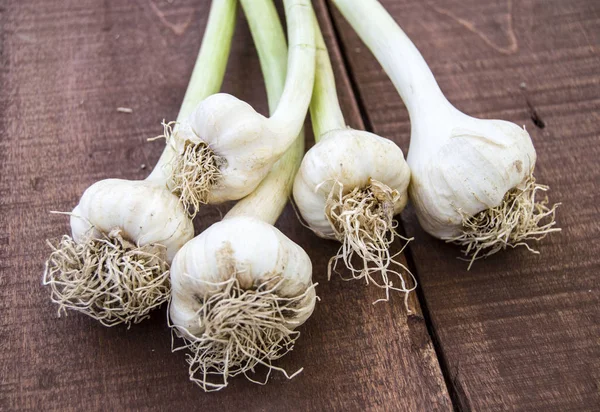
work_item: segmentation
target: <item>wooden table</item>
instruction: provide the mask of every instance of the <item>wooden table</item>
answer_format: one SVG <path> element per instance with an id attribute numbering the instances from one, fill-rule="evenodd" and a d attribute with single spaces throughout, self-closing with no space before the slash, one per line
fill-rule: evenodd
<path id="1" fill-rule="evenodd" d="M 161 132 L 160 121 L 176 117 L 206 22 L 209 0 L 0 0 L 0 364 L 0 410 L 275 410 L 412 410 L 600 410 L 600 53 L 600 2 L 593 0 L 386 0 L 382 1 L 421 50 L 449 99 L 466 113 L 485 118 L 503 118 L 526 126 L 538 150 L 537 178 L 551 186 L 550 198 L 563 203 L 556 216 L 563 231 L 540 242 L 541 255 L 532 255 L 521 247 L 476 263 L 470 272 L 456 257 L 458 249 L 428 236 L 420 229 L 410 206 L 401 216 L 402 230 L 415 239 L 405 256 L 421 285 L 410 304 L 415 313 L 408 315 L 398 295 L 388 304 L 371 304 L 381 293 L 356 282 L 326 279 L 326 266 L 337 245 L 320 240 L 299 224 L 289 206 L 277 226 L 311 254 L 321 302 L 292 353 L 277 364 L 291 371 L 303 366 L 305 371 L 291 382 L 276 373 L 265 387 L 236 378 L 226 390 L 208 395 L 189 382 L 183 353 L 172 354 L 164 309 L 154 313 L 150 321 L 131 327 L 106 328 L 80 314 L 59 318 L 40 279 L 48 249 L 44 241 L 68 232 L 67 219 L 49 210 L 70 211 L 87 185 L 107 177 L 143 179 L 162 151 L 162 143 L 145 141 Z M 330 3 L 314 1 L 334 62 L 340 96 L 349 125 L 387 136 L 408 151 L 409 119 L 402 102 L 375 60 Z M 266 101 L 256 54 L 241 12 L 224 88 L 266 113 Z M 197 220 L 198 232 L 219 219 L 226 207 L 206 207 Z M 132 114 L 116 112 L 120 106 L 133 108 Z"/>

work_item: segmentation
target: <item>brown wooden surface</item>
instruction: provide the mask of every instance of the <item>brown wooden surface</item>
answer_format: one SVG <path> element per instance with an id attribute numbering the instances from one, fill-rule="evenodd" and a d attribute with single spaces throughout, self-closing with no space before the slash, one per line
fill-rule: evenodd
<path id="1" fill-rule="evenodd" d="M 507 119 L 526 126 L 538 151 L 537 179 L 551 186 L 550 199 L 563 203 L 556 217 L 564 232 L 549 237 L 538 244 L 541 254 L 534 256 L 521 247 L 476 263 L 468 273 L 466 263 L 455 259 L 459 249 L 432 238 L 421 230 L 411 209 L 403 213 L 402 221 L 408 234 L 417 238 L 409 247 L 431 322 L 438 352 L 457 410 L 600 410 L 600 162 L 600 2 L 593 0 L 423 0 L 383 0 L 386 7 L 422 51 L 448 98 L 461 110 L 478 117 Z M 408 115 L 397 93 L 373 57 L 336 10 L 333 16 L 368 127 L 377 133 L 393 139 L 406 151 L 408 147 L 410 128 Z"/>
<path id="2" fill-rule="evenodd" d="M 417 301 L 410 302 L 415 314 L 407 316 L 400 296 L 395 296 L 391 304 L 371 304 L 381 293 L 360 284 L 326 279 L 326 262 L 338 246 L 318 239 L 299 224 L 288 206 L 278 226 L 311 254 L 321 300 L 313 317 L 301 330 L 302 335 L 294 351 L 277 364 L 291 371 L 303 366 L 306 370 L 291 382 L 276 373 L 267 386 L 254 385 L 241 378 L 233 379 L 228 389 L 208 395 L 189 382 L 183 353 L 170 354 L 170 337 L 163 308 L 139 326 L 107 328 L 80 314 L 59 318 L 46 290 L 41 285 L 43 262 L 49 250 L 44 239 L 57 237 L 69 230 L 66 217 L 47 214 L 51 210 L 70 211 L 86 187 L 100 179 L 112 177 L 143 179 L 162 151 L 161 142 L 147 143 L 145 139 L 161 133 L 160 120 L 175 118 L 202 36 L 209 4 L 208 0 L 67 0 L 0 0 L 1 37 L 0 154 L 0 269 L 0 410 L 257 410 L 452 410 L 452 406 L 438 361 Z M 266 103 L 258 62 L 246 24 L 240 16 L 224 89 L 248 101 L 265 113 Z M 342 74 L 339 55 L 333 50 L 344 109 L 350 123 L 358 127 L 362 123 L 350 89 Z M 219 219 L 225 208 L 206 208 L 198 218 L 198 231 Z M 133 114 L 117 113 L 116 107 L 131 107 Z M 322 3 L 317 2 L 320 17 L 328 17 Z M 332 31 L 324 26 L 331 47 Z"/>
<path id="3" fill-rule="evenodd" d="M 43 239 L 56 237 L 68 230 L 66 218 L 48 214 L 49 210 L 71 210 L 86 186 L 107 177 L 144 178 L 162 150 L 161 143 L 146 143 L 144 139 L 161 133 L 159 122 L 176 116 L 203 32 L 209 0 L 0 0 L 0 317 L 0 410 L 166 410 L 188 408 L 207 410 L 488 410 L 597 410 L 600 406 L 599 225 L 600 148 L 600 4 L 593 0 L 426 0 L 388 0 L 384 3 L 421 50 L 451 101 L 470 115 L 511 120 L 528 127 L 538 151 L 537 178 L 552 186 L 551 199 L 564 203 L 557 216 L 563 232 L 541 242 L 539 257 L 518 249 L 478 262 L 470 272 L 456 257 L 458 250 L 422 233 L 410 208 L 401 217 L 407 233 L 417 238 L 410 246 L 409 260 L 421 283 L 420 298 L 426 309 L 423 317 L 416 299 L 410 302 L 415 313 L 407 316 L 399 296 L 390 304 L 370 305 L 380 292 L 336 279 L 326 282 L 326 265 L 337 244 L 320 240 L 301 226 L 288 206 L 278 226 L 311 254 L 321 302 L 303 331 L 295 351 L 277 364 L 291 371 L 303 366 L 306 370 L 291 382 L 275 374 L 267 386 L 258 386 L 237 378 L 221 393 L 205 394 L 188 381 L 183 353 L 170 354 L 170 338 L 162 309 L 141 325 L 108 329 L 77 313 L 59 319 L 40 280 L 47 249 Z M 323 0 L 314 1 L 332 53 L 343 108 L 350 126 L 369 128 L 408 149 L 409 119 L 400 99 L 374 59 L 332 7 L 339 46 L 332 32 Z M 267 111 L 257 58 L 241 12 L 224 89 Z M 227 207 L 205 208 L 197 220 L 198 232 L 217 220 Z M 132 114 L 116 113 L 119 106 L 134 108 Z"/>

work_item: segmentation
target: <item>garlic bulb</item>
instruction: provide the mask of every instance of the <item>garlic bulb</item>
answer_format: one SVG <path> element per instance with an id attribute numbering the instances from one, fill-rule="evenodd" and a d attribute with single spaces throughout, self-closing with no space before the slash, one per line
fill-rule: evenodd
<path id="1" fill-rule="evenodd" d="M 302 128 L 309 104 L 314 76 L 314 34 L 312 30 L 310 0 L 284 0 L 290 43 L 287 73 L 284 89 L 276 109 L 269 118 L 258 113 L 248 104 L 228 94 L 216 94 L 205 99 L 173 130 L 167 127 L 165 135 L 169 144 L 175 149 L 160 160 L 163 167 L 155 172 L 158 177 L 169 179 L 169 187 L 194 214 L 202 204 L 238 200 L 252 192 L 265 177 L 273 165 L 292 144 Z"/>
<path id="2" fill-rule="evenodd" d="M 187 341 L 185 346 L 193 352 L 190 367 L 222 376 L 217 382 L 209 381 L 201 373 L 197 379 L 192 372 L 189 377 L 205 390 L 220 389 L 227 385 L 228 378 L 247 372 L 259 364 L 268 364 L 284 355 L 292 346 L 299 333 L 293 330 L 303 324 L 313 312 L 316 296 L 312 280 L 312 266 L 307 253 L 270 224 L 252 217 L 237 216 L 216 223 L 184 246 L 178 253 L 171 268 L 172 296 L 170 307 L 170 321 Z"/>
<path id="3" fill-rule="evenodd" d="M 86 190 L 71 215 L 71 228 L 74 241 L 78 243 L 83 243 L 90 237 L 101 238 L 102 233 L 109 233 L 116 229 L 120 231 L 121 236 L 125 239 L 133 240 L 138 246 L 151 245 L 162 245 L 165 249 L 166 259 L 169 263 L 181 247 L 193 237 L 194 232 L 193 225 L 177 198 L 163 188 L 146 181 L 132 181 L 117 179 L 107 179 L 95 183 Z"/>
<path id="4" fill-rule="evenodd" d="M 439 238 L 447 238 L 456 236 L 462 233 L 464 215 L 473 216 L 482 211 L 500 205 L 506 193 L 513 188 L 523 188 L 534 169 L 536 158 L 536 153 L 529 135 L 525 130 L 512 123 L 498 120 L 481 120 L 470 117 L 456 110 L 450 110 L 447 120 L 415 127 L 411 136 L 411 148 L 408 159 L 413 175 L 409 192 L 421 225 L 429 233 Z M 437 137 L 428 142 L 429 136 Z"/>
<path id="5" fill-rule="evenodd" d="M 312 265 L 306 252 L 273 226 L 287 202 L 294 176 L 299 166 L 304 149 L 304 136 L 301 132 L 296 140 L 254 191 L 235 205 L 221 222 L 214 224 L 187 244 L 177 253 L 171 268 L 172 297 L 169 311 L 171 325 L 175 334 L 183 339 L 183 348 L 188 349 L 189 378 L 206 391 L 220 390 L 228 385 L 229 378 L 242 374 L 252 381 L 257 382 L 250 375 L 259 364 L 268 368 L 265 383 L 273 369 L 280 371 L 288 378 L 295 376 L 272 364 L 291 349 L 300 333 L 295 329 L 303 324 L 313 312 L 316 296 L 312 278 Z M 271 0 L 241 0 L 259 55 L 271 111 L 275 108 L 282 89 L 287 51 L 284 34 L 275 8 Z"/>
<path id="6" fill-rule="evenodd" d="M 71 214 L 72 237 L 66 235 L 56 244 L 50 244 L 52 248 L 43 277 L 43 283 L 51 288 L 51 298 L 59 307 L 59 314 L 69 309 L 84 313 L 108 326 L 137 323 L 146 318 L 151 310 L 167 301 L 170 295 L 169 264 L 181 246 L 193 237 L 194 232 L 191 220 L 178 198 L 167 187 L 168 180 L 161 177 L 159 172 L 142 181 L 109 179 L 98 182 L 88 188 Z M 233 33 L 237 2 L 233 0 L 213 2 L 205 36 L 182 107 L 182 114 L 191 106 L 219 89 L 222 81 Z M 170 148 L 165 151 L 169 158 Z"/>
<path id="7" fill-rule="evenodd" d="M 273 226 L 259 219 L 245 216 L 235 216 L 214 224 L 183 247 L 172 264 L 172 302 L 170 306 L 170 314 L 172 323 L 191 335 L 201 336 L 206 327 L 202 322 L 198 322 L 198 315 L 203 306 L 204 297 L 213 295 L 223 290 L 223 285 L 235 279 L 240 290 L 256 290 L 263 284 L 269 289 L 277 285 L 273 291 L 280 299 L 291 299 L 303 296 L 283 316 L 286 327 L 292 329 L 304 323 L 313 312 L 315 301 L 315 291 L 311 286 L 312 267 L 310 259 L 304 250 Z"/>
<path id="8" fill-rule="evenodd" d="M 346 128 L 337 97 L 333 72 L 322 34 L 315 19 L 317 43 L 317 66 L 314 90 L 310 108 L 316 143 L 306 154 L 294 182 L 293 195 L 301 216 L 316 234 L 324 238 L 335 239 L 342 243 L 337 255 L 329 261 L 329 277 L 335 269 L 338 261 L 342 260 L 355 279 L 362 279 L 386 289 L 386 300 L 390 290 L 411 291 L 398 270 L 407 271 L 405 267 L 395 260 L 390 248 L 395 238 L 399 236 L 395 230 L 397 223 L 393 218 L 407 205 L 407 189 L 410 178 L 410 170 L 399 147 L 389 140 L 368 132 Z M 390 278 L 391 273 L 400 278 L 400 287 L 394 285 Z M 378 273 L 382 280 L 374 279 Z M 352 260 L 359 260 L 358 265 Z"/>
<path id="9" fill-rule="evenodd" d="M 286 136 L 283 140 L 278 134 L 280 130 L 275 129 L 269 119 L 255 111 L 249 104 L 228 94 L 215 94 L 201 102 L 189 119 L 190 127 L 193 133 L 189 134 L 186 139 L 194 144 L 204 143 L 212 150 L 219 165 L 219 175 L 207 195 L 207 203 L 220 203 L 230 200 L 240 199 L 253 191 L 268 173 L 271 168 L 287 148 L 287 143 L 282 145 L 282 140 L 289 141 Z M 301 125 L 299 121 L 295 134 L 289 135 L 294 137 L 298 135 Z"/>
<path id="10" fill-rule="evenodd" d="M 191 335 L 200 336 L 207 327 L 197 319 L 206 296 L 211 296 L 222 291 L 224 285 L 235 279 L 240 290 L 257 290 L 262 284 L 268 289 L 277 286 L 272 292 L 282 299 L 294 299 L 301 295 L 302 299 L 296 299 L 293 308 L 288 308 L 282 315 L 285 320 L 285 327 L 293 329 L 303 324 L 312 314 L 315 304 L 315 293 L 312 284 L 312 265 L 306 252 L 272 225 L 254 217 L 244 216 L 235 216 L 214 224 L 185 245 L 179 252 L 171 267 L 172 287 L 172 300 L 170 308 L 171 321 L 181 330 Z"/>
<path id="11" fill-rule="evenodd" d="M 379 61 L 399 92 L 409 112 L 411 120 L 411 138 L 408 161 L 412 174 L 409 193 L 422 227 L 433 236 L 462 245 L 472 264 L 476 258 L 488 256 L 508 247 L 527 245 L 525 241 L 531 239 L 539 240 L 547 234 L 561 229 L 553 228 L 556 205 L 547 207 L 547 198 L 541 201 L 535 198 L 538 191 L 546 191 L 548 187 L 537 184 L 533 177 L 536 155 L 531 138 L 525 130 L 512 123 L 499 120 L 482 120 L 465 115 L 451 105 L 442 93 L 431 71 L 415 46 L 377 0 L 333 0 L 336 5 Z"/>
<path id="12" fill-rule="evenodd" d="M 190 335 L 201 336 L 207 326 L 198 321 L 199 312 L 203 307 L 204 297 L 213 295 L 222 291 L 224 285 L 236 279 L 239 290 L 258 290 L 259 286 L 265 285 L 267 290 L 275 287 L 273 293 L 282 299 L 295 300 L 294 306 L 283 311 L 286 328 L 294 329 L 304 323 L 313 312 L 316 297 L 312 283 L 312 264 L 306 252 L 272 225 L 254 217 L 244 216 L 234 216 L 214 224 L 183 247 L 179 252 L 171 267 L 172 287 L 172 301 L 170 307 L 171 322 Z"/>
<path id="13" fill-rule="evenodd" d="M 85 313 L 107 326 L 112 326 L 122 322 L 137 323 L 146 318 L 150 311 L 165 302 L 169 295 L 169 264 L 179 248 L 193 237 L 194 231 L 192 223 L 177 198 L 165 189 L 148 182 L 108 179 L 96 183 L 88 188 L 71 214 L 72 238 L 66 235 L 50 255 L 43 281 L 52 286 L 52 300 L 60 305 L 60 310 L 70 309 Z"/>
<path id="14" fill-rule="evenodd" d="M 402 211 L 408 200 L 407 190 L 410 177 L 410 170 L 399 147 L 389 140 L 368 132 L 345 128 L 330 131 L 320 137 L 319 142 L 306 153 L 294 183 L 294 198 L 302 216 L 314 232 L 323 238 L 336 239 L 337 232 L 331 222 L 331 217 L 327 215 L 327 200 L 340 189 L 344 196 L 356 188 L 364 188 L 371 187 L 375 197 L 383 203 L 392 216 Z"/>

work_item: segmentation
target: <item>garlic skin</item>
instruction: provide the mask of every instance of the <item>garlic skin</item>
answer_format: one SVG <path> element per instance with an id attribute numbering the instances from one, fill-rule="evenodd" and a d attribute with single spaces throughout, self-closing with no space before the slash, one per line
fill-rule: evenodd
<path id="1" fill-rule="evenodd" d="M 194 236 L 193 224 L 177 198 L 163 186 L 157 185 L 149 181 L 133 181 L 117 179 L 107 179 L 95 183 L 86 190 L 71 215 L 70 221 L 73 239 L 79 243 L 90 237 L 101 238 L 103 233 L 108 234 L 114 229 L 120 229 L 124 238 L 139 246 L 154 244 L 160 244 L 166 247 L 168 264 L 170 263 L 179 249 Z"/>
<path id="2" fill-rule="evenodd" d="M 357 188 L 367 187 L 372 179 L 387 185 L 391 189 L 397 191 L 400 195 L 394 204 L 394 214 L 398 213 L 405 207 L 408 197 L 407 193 L 411 172 L 400 148 L 393 142 L 372 133 L 347 128 L 330 131 L 323 136 L 321 141 L 311 148 L 306 154 L 294 182 L 293 193 L 294 199 L 302 216 L 316 234 L 324 238 L 335 239 L 335 233 L 325 213 L 326 201 L 336 181 L 342 184 L 345 192 Z"/>
<path id="3" fill-rule="evenodd" d="M 445 108 L 438 108 L 435 119 L 430 122 L 413 122 L 410 148 L 407 160 L 412 172 L 409 194 L 415 208 L 419 222 L 426 232 L 438 238 L 448 238 L 460 234 L 463 229 L 463 215 L 472 216 L 484 210 L 499 206 L 508 191 L 523 184 L 533 172 L 536 160 L 536 154 L 530 135 L 522 128 L 508 121 L 477 119 L 464 114 L 448 104 Z"/>
<path id="4" fill-rule="evenodd" d="M 225 219 L 211 226 L 180 249 L 171 266 L 172 299 L 170 306 L 170 318 L 172 323 L 184 335 L 202 336 L 203 330 L 198 321 L 198 312 L 202 307 L 202 298 L 219 291 L 219 285 L 208 285 L 225 282 L 236 276 L 242 288 L 251 289 L 278 276 L 283 281 L 275 293 L 284 298 L 298 296 L 310 289 L 292 318 L 287 319 L 287 327 L 293 329 L 304 323 L 311 315 L 315 306 L 316 296 L 312 282 L 312 264 L 305 251 L 272 225 L 253 217 L 238 216 Z"/>

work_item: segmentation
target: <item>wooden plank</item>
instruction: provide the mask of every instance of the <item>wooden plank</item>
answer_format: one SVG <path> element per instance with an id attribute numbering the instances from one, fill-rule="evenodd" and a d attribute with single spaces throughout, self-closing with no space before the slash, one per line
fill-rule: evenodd
<path id="1" fill-rule="evenodd" d="M 411 207 L 401 217 L 408 235 L 417 237 L 410 247 L 446 373 L 450 376 L 452 394 L 458 408 L 469 410 L 597 410 L 600 405 L 600 293 L 598 278 L 600 271 L 600 148 L 600 3 L 593 0 L 525 0 L 521 1 L 435 0 L 381 1 L 421 50 L 450 101 L 466 113 L 485 118 L 502 118 L 527 126 L 538 152 L 537 179 L 551 186 L 550 199 L 563 203 L 556 217 L 564 232 L 549 237 L 538 244 L 541 254 L 534 256 L 521 247 L 476 263 L 468 273 L 465 262 L 457 260 L 458 249 L 430 237 L 420 229 Z M 335 9 L 333 18 L 369 125 L 375 132 L 395 140 L 405 151 L 409 147 L 410 120 L 401 100 L 374 58 Z"/>
<path id="2" fill-rule="evenodd" d="M 305 371 L 291 382 L 276 373 L 267 386 L 256 386 L 239 377 L 225 391 L 208 395 L 189 382 L 183 353 L 170 353 L 170 337 L 163 308 L 149 320 L 128 330 L 123 327 L 107 328 L 79 314 L 58 319 L 47 290 L 40 286 L 43 263 L 49 251 L 43 239 L 58 237 L 69 229 L 65 217 L 47 214 L 51 210 L 71 211 L 85 188 L 99 179 L 114 177 L 142 180 L 159 157 L 163 145 L 144 141 L 162 132 L 160 120 L 175 118 L 201 40 L 209 4 L 207 0 L 148 1 L 84 0 L 0 0 L 1 35 L 0 192 L 0 308 L 0 410 L 174 410 L 178 409 L 223 410 L 449 410 L 451 406 L 439 365 L 417 303 L 412 302 L 415 314 L 407 317 L 398 295 L 392 304 L 371 305 L 380 292 L 338 279 L 326 280 L 326 263 L 338 246 L 318 239 L 298 223 L 292 210 L 287 208 L 278 226 L 311 254 L 321 302 L 311 320 L 303 328 L 296 350 L 277 364 L 291 371 L 303 366 Z M 224 90 L 252 103 L 265 114 L 266 104 L 258 62 L 245 22 L 240 16 Z M 349 122 L 360 127 L 360 117 L 346 82 L 338 69 L 341 95 Z M 227 207 L 205 208 L 198 219 L 197 231 L 218 220 Z M 131 107 L 131 114 L 117 112 L 117 107 Z M 325 31 L 331 47 L 331 29 Z M 317 2 L 321 16 L 324 4 Z"/>

